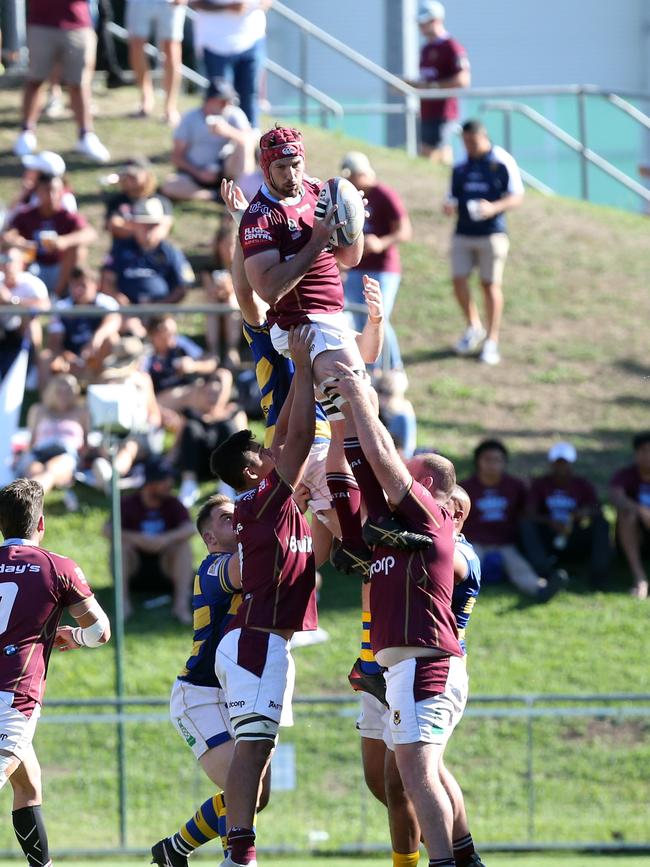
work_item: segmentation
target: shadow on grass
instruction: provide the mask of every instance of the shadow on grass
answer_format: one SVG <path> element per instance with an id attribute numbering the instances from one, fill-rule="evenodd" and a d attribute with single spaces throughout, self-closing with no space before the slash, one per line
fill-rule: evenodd
<path id="1" fill-rule="evenodd" d="M 403 353 L 403 361 L 405 366 L 433 361 L 438 361 L 457 358 L 457 356 L 451 348 L 445 347 L 436 349 L 422 348 Z"/>

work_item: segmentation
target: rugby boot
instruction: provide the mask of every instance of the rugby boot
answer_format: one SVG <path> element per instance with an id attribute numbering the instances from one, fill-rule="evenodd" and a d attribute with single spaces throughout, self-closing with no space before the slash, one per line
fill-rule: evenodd
<path id="1" fill-rule="evenodd" d="M 363 671 L 361 665 L 361 660 L 359 657 L 355 662 L 348 676 L 349 683 L 354 690 L 368 693 L 378 700 L 382 704 L 386 707 L 388 707 L 386 699 L 386 683 L 382 672 L 371 674 Z"/>
<path id="2" fill-rule="evenodd" d="M 469 862 L 468 863 L 468 867 L 486 867 L 480 856 L 477 852 L 474 852 Z"/>
<path id="3" fill-rule="evenodd" d="M 353 548 L 350 546 L 344 546 L 340 540 L 334 538 L 330 553 L 330 563 L 339 571 L 348 575 L 355 574 L 361 576 L 364 582 L 370 581 L 370 569 L 372 562 L 372 554 L 370 550 L 363 545 L 358 548 Z"/>
<path id="4" fill-rule="evenodd" d="M 188 867 L 188 858 L 175 850 L 172 845 L 171 838 L 167 837 L 153 845 L 151 850 L 152 858 L 151 863 L 159 865 L 159 867 Z"/>
<path id="5" fill-rule="evenodd" d="M 230 852 L 218 867 L 258 867 L 258 862 L 255 860 L 249 861 L 247 865 L 241 865 L 236 862 L 232 860 Z"/>
<path id="6" fill-rule="evenodd" d="M 429 536 L 411 531 L 403 527 L 397 519 L 392 516 L 387 516 L 374 521 L 369 518 L 363 526 L 362 535 L 363 541 L 371 548 L 378 546 L 386 546 L 404 550 L 419 550 L 429 547 L 433 541 Z"/>

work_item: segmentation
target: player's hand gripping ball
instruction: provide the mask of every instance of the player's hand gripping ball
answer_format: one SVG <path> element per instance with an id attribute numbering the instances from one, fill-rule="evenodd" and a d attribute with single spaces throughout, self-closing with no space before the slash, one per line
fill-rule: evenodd
<path id="1" fill-rule="evenodd" d="M 330 237 L 330 243 L 334 246 L 349 246 L 353 244 L 362 232 L 365 220 L 365 212 L 363 200 L 360 193 L 352 183 L 345 178 L 335 177 L 325 182 L 319 194 L 318 202 L 315 209 L 315 215 L 316 219 L 322 220 L 334 204 L 336 208 L 336 223 L 347 222 L 335 230 Z"/>

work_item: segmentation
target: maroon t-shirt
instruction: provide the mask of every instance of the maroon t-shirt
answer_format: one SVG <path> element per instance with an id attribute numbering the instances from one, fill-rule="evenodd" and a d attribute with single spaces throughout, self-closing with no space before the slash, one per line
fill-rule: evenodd
<path id="1" fill-rule="evenodd" d="M 237 497 L 233 521 L 237 537 L 241 569 L 243 602 L 227 628 L 252 627 L 270 629 L 304 631 L 317 629 L 317 617 L 315 582 L 315 565 L 310 527 L 293 500 L 291 488 L 274 469 L 256 488 Z"/>
<path id="2" fill-rule="evenodd" d="M 419 67 L 421 80 L 428 82 L 434 82 L 447 79 L 464 69 L 470 68 L 466 52 L 462 45 L 449 36 L 444 36 L 439 39 L 424 44 L 421 50 Z M 459 118 L 459 110 L 458 101 L 455 97 L 441 100 L 421 99 L 421 118 L 427 120 L 453 120 Z"/>
<path id="3" fill-rule="evenodd" d="M 407 216 L 406 210 L 397 192 L 391 188 L 382 184 L 378 184 L 364 192 L 368 201 L 366 209 L 369 215 L 366 219 L 363 230 L 364 234 L 372 234 L 382 237 L 391 233 L 395 222 Z M 397 244 L 393 244 L 381 253 L 365 253 L 356 269 L 364 272 L 373 271 L 399 273 L 401 269 L 399 250 Z"/>
<path id="4" fill-rule="evenodd" d="M 239 230 L 239 237 L 245 259 L 270 250 L 275 250 L 279 252 L 281 262 L 285 262 L 297 254 L 310 240 L 314 221 L 314 211 L 321 185 L 315 180 L 305 178 L 303 182 L 304 193 L 294 204 L 284 204 L 271 197 L 265 185 L 260 188 L 243 216 Z M 269 325 L 277 324 L 287 331 L 291 326 L 307 322 L 309 314 L 337 313 L 343 310 L 344 296 L 340 275 L 333 252 L 329 246 L 320 253 L 300 282 L 267 311 Z"/>
<path id="5" fill-rule="evenodd" d="M 15 228 L 24 239 L 38 242 L 40 233 L 44 231 L 55 231 L 60 235 L 66 235 L 84 228 L 88 225 L 84 217 L 77 213 L 72 213 L 62 208 L 50 217 L 42 216 L 39 207 L 34 206 L 16 214 L 11 223 L 9 228 Z M 59 252 L 48 252 L 39 243 L 37 248 L 36 261 L 41 264 L 46 265 L 57 264 L 61 259 L 63 254 Z"/>
<path id="6" fill-rule="evenodd" d="M 463 532 L 471 543 L 496 546 L 516 544 L 517 540 L 519 522 L 524 515 L 527 496 L 526 484 L 518 478 L 505 474 L 497 486 L 487 486 L 481 483 L 475 475 L 459 483 L 465 488 L 471 499 L 472 507 L 468 518 L 464 525 Z"/>
<path id="7" fill-rule="evenodd" d="M 151 508 L 146 506 L 141 497 L 142 493 L 138 492 L 123 499 L 121 503 L 121 520 L 123 529 L 150 535 L 158 535 L 175 529 L 191 520 L 190 515 L 179 499 L 173 496 L 167 497 L 159 507 Z"/>
<path id="8" fill-rule="evenodd" d="M 40 704 L 43 698 L 47 670 L 57 628 L 64 609 L 93 595 L 81 569 L 73 560 L 44 550 L 35 545 L 20 543 L 25 541 L 10 539 L 0 549 L 0 690 L 22 695 Z M 21 710 L 20 702 L 14 704 Z"/>
<path id="9" fill-rule="evenodd" d="M 639 503 L 650 508 L 650 481 L 642 481 L 638 467 L 635 463 L 617 471 L 612 477 L 610 481 L 610 486 L 622 488 L 627 496 Z"/>
<path id="10" fill-rule="evenodd" d="M 435 648 L 453 656 L 463 656 L 458 640 L 455 618 L 451 609 L 453 589 L 454 527 L 450 515 L 436 503 L 429 491 L 415 480 L 411 488 L 394 513 L 411 530 L 429 535 L 433 538 L 433 545 L 422 551 L 402 551 L 391 547 L 379 546 L 374 549 L 371 571 L 371 604 L 372 620 L 371 641 L 373 654 L 389 647 L 426 647 Z"/>
<path id="11" fill-rule="evenodd" d="M 528 497 L 529 506 L 535 514 L 548 517 L 555 521 L 566 524 L 574 512 L 580 508 L 598 506 L 598 500 L 596 492 L 593 486 L 588 480 L 581 477 L 571 477 L 561 484 L 555 481 L 549 473 L 532 481 Z"/>
<path id="12" fill-rule="evenodd" d="M 89 4 L 88 0 L 28 0 L 27 9 L 27 24 L 44 26 L 68 30 L 92 27 Z"/>

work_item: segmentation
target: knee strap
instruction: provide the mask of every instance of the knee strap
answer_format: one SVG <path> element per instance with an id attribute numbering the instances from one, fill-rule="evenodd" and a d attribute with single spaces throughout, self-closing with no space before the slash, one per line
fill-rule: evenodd
<path id="1" fill-rule="evenodd" d="M 338 377 L 328 377 L 320 383 L 318 387 L 325 396 L 326 400 L 321 402 L 326 413 L 331 420 L 344 420 L 344 415 L 340 411 L 347 402 L 347 399 L 340 395 L 337 389 Z M 355 376 L 361 379 L 368 385 L 370 381 L 369 375 L 365 369 L 355 369 L 353 372 Z M 332 404 L 335 408 L 331 415 L 327 408 Z"/>
<path id="2" fill-rule="evenodd" d="M 237 717 L 233 722 L 236 742 L 243 740 L 249 741 L 254 740 L 267 740 L 275 743 L 277 739 L 279 723 L 261 715 L 253 713 Z"/>

